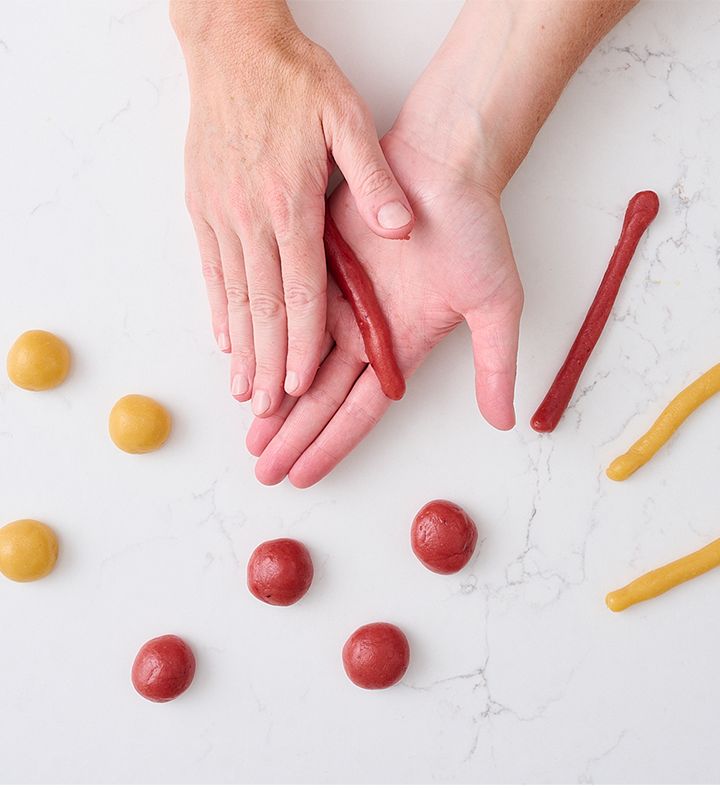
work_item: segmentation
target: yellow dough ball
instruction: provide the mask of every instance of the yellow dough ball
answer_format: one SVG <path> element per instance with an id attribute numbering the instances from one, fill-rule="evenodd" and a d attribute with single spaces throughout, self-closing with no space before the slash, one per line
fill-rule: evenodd
<path id="1" fill-rule="evenodd" d="M 58 553 L 58 542 L 53 530 L 37 520 L 25 519 L 12 522 L 0 528 L 0 572 L 10 579 L 19 582 L 27 582 L 37 580 L 49 574 L 55 565 Z"/>
<path id="2" fill-rule="evenodd" d="M 66 344 L 60 338 L 49 332 L 40 330 L 32 330 L 24 333 L 15 341 L 8 354 L 7 361 L 7 372 L 10 379 L 14 384 L 24 389 L 38 391 L 54 388 L 64 381 L 70 369 L 70 352 Z"/>
<path id="3" fill-rule="evenodd" d="M 169 412 L 159 403 L 151 398 L 141 395 L 128 395 L 121 398 L 112 408 L 109 419 L 109 430 L 112 441 L 123 451 L 136 454 L 149 452 L 160 448 L 166 441 L 170 434 L 172 422 Z"/>

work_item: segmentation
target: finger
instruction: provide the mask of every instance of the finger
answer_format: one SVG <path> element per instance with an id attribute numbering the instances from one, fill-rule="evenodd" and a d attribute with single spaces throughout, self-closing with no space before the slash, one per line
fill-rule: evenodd
<path id="1" fill-rule="evenodd" d="M 359 378 L 344 402 L 322 432 L 298 459 L 290 470 L 288 476 L 293 485 L 300 488 L 306 488 L 318 482 L 325 476 L 348 454 L 355 448 L 377 423 L 391 403 L 383 394 L 376 376 L 371 368 L 367 368 Z"/>
<path id="2" fill-rule="evenodd" d="M 286 394 L 280 406 L 272 416 L 255 418 L 248 431 L 246 438 L 246 447 L 251 455 L 259 457 L 284 424 L 288 416 L 298 401 L 295 397 Z"/>
<path id="3" fill-rule="evenodd" d="M 366 365 L 348 356 L 340 348 L 335 348 L 320 368 L 314 382 L 306 394 L 298 400 L 282 427 L 263 452 L 256 466 L 255 473 L 258 480 L 265 485 L 277 484 L 284 479 L 296 461 L 321 432 L 338 410 Z"/>
<path id="4" fill-rule="evenodd" d="M 222 258 L 217 238 L 212 228 L 205 219 L 199 216 L 191 216 L 201 257 L 202 271 L 210 307 L 213 332 L 218 346 L 222 352 L 230 353 L 231 345 L 229 334 L 227 302 L 222 263 Z"/>
<path id="5" fill-rule="evenodd" d="M 284 388 L 287 393 L 297 397 L 305 393 L 311 385 L 317 371 L 326 327 L 327 293 L 327 270 L 323 244 L 324 200 L 321 196 L 317 202 L 304 210 L 295 225 L 288 229 L 276 227 L 281 266 L 287 325 L 287 335 L 288 347 Z"/>
<path id="6" fill-rule="evenodd" d="M 252 382 L 255 371 L 255 362 L 252 325 L 250 314 L 247 284 L 243 251 L 239 238 L 231 231 L 218 234 L 221 255 L 223 260 L 230 342 L 232 351 L 230 367 L 231 394 L 239 401 L 248 401 L 252 392 Z"/>
<path id="7" fill-rule="evenodd" d="M 246 437 L 246 447 L 252 456 L 259 457 L 280 429 L 297 401 L 297 398 L 286 395 L 280 407 L 274 415 L 267 418 L 257 418 L 253 420 Z M 321 354 L 321 363 L 326 358 L 334 345 L 333 339 L 326 333 Z"/>
<path id="8" fill-rule="evenodd" d="M 471 330 L 475 369 L 475 387 L 478 406 L 484 418 L 493 426 L 501 430 L 511 429 L 516 422 L 513 400 L 516 374 L 520 316 L 522 309 L 522 292 L 519 288 L 516 295 L 511 296 L 492 306 L 474 310 L 466 314 L 465 318 Z"/>
<path id="9" fill-rule="evenodd" d="M 252 321 L 255 355 L 255 376 L 253 381 L 252 404 L 253 413 L 257 416 L 267 417 L 276 412 L 284 396 L 283 386 L 287 351 L 287 327 L 279 255 L 274 238 L 269 234 L 254 233 L 249 236 L 241 236 L 246 263 L 250 311 Z"/>
<path id="10" fill-rule="evenodd" d="M 350 111 L 350 119 L 346 115 L 337 125 L 338 130 L 330 141 L 333 158 L 344 175 L 359 212 L 365 222 L 374 233 L 384 238 L 397 239 L 407 238 L 413 228 L 414 218 L 410 203 L 388 165 L 378 139 L 376 130 L 369 111 L 362 106 Z"/>

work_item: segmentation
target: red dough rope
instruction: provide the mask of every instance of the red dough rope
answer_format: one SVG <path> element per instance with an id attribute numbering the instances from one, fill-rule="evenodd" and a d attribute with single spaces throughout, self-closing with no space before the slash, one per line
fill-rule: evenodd
<path id="1" fill-rule="evenodd" d="M 657 214 L 659 206 L 658 195 L 651 191 L 642 191 L 633 196 L 627 207 L 621 234 L 601 283 L 580 330 L 564 362 L 544 399 L 531 420 L 531 427 L 538 432 L 550 432 L 556 427 L 571 398 L 583 369 L 602 332 L 610 314 L 624 276 L 641 237 Z"/>
<path id="2" fill-rule="evenodd" d="M 328 266 L 343 295 L 350 305 L 361 333 L 367 357 L 380 383 L 381 388 L 385 396 L 393 400 L 400 400 L 405 392 L 405 382 L 394 354 L 391 335 L 387 322 L 378 302 L 371 283 L 361 264 L 350 247 L 341 235 L 328 211 L 326 218 L 324 240 Z"/>

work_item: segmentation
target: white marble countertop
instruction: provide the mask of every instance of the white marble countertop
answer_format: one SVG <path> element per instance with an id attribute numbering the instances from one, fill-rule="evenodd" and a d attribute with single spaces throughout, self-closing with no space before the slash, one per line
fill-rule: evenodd
<path id="1" fill-rule="evenodd" d="M 460 330 L 437 350 L 375 433 L 329 478 L 308 491 L 259 486 L 243 443 L 250 413 L 227 395 L 227 359 L 214 349 L 192 232 L 184 210 L 181 160 L 188 101 L 182 60 L 160 1 L 4 0 L 0 14 L 0 234 L 1 240 L 0 349 L 29 327 L 55 330 L 72 345 L 76 365 L 69 381 L 54 392 L 32 395 L 0 378 L 0 521 L 32 516 L 50 523 L 62 537 L 62 556 L 53 575 L 34 585 L 0 582 L 0 776 L 15 782 L 718 782 L 720 571 L 618 616 L 603 603 L 605 592 L 720 535 L 717 500 L 719 401 L 707 403 L 648 467 L 620 486 L 605 479 L 603 467 L 648 426 L 668 399 L 718 359 L 720 332 L 720 2 L 643 2 L 612 32 L 574 78 L 503 199 L 526 292 L 517 401 L 520 424 L 510 435 L 493 432 L 476 414 L 469 336 Z M 331 51 L 373 107 L 380 129 L 386 129 L 409 86 L 450 24 L 458 2 L 296 2 L 299 24 Z M 662 206 L 631 267 L 605 334 L 560 427 L 550 436 L 536 436 L 527 423 L 570 344 L 608 260 L 628 197 L 643 187 L 657 190 Z M 468 569 L 447 579 L 427 572 L 408 550 L 408 527 L 415 510 L 432 497 L 448 497 L 467 507 L 479 524 L 483 541 Z M 291 609 L 263 607 L 244 588 L 244 563 L 257 542 L 283 534 L 303 539 L 313 552 L 318 576 L 307 598 Z M 340 665 L 340 646 L 356 625 L 381 618 L 401 625 L 411 640 L 413 659 L 402 685 L 386 692 L 366 693 L 349 684 Z M 188 694 L 168 706 L 147 704 L 130 687 L 129 667 L 141 642 L 168 631 L 187 637 L 198 657 L 197 679 Z M 130 391 L 156 396 L 172 409 L 177 426 L 165 450 L 142 457 L 121 454 L 107 438 L 106 417 L 115 399 Z"/>

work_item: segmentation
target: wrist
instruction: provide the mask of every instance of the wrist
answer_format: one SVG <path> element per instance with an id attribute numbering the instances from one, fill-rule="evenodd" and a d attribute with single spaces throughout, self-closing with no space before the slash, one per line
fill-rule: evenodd
<path id="1" fill-rule="evenodd" d="M 472 180 L 499 195 L 508 183 L 528 149 L 534 134 L 528 140 L 524 129 L 510 119 L 508 110 L 521 98 L 515 94 L 514 78 L 525 60 L 516 52 L 518 40 L 515 3 L 496 3 L 490 0 L 466 3 L 449 34 L 412 90 L 399 116 L 397 125 L 401 132 L 412 134 L 416 144 L 439 157 Z"/>
<path id="2" fill-rule="evenodd" d="M 229 49 L 234 50 L 246 48 L 254 42 L 274 41 L 297 29 L 285 0 L 179 0 L 170 0 L 169 13 L 172 26 L 187 58 L 201 57 L 218 50 Z"/>
<path id="3" fill-rule="evenodd" d="M 483 113 L 453 85 L 426 72 L 407 98 L 391 130 L 391 135 L 400 139 L 422 155 L 437 161 L 456 177 L 475 185 L 499 197 L 514 172 L 509 164 L 505 149 L 509 141 L 499 137 Z"/>
<path id="4" fill-rule="evenodd" d="M 410 136 L 428 155 L 441 156 L 475 180 L 479 177 L 489 182 L 493 191 L 501 192 L 528 152 L 537 134 L 571 76 L 599 39 L 635 4 L 638 0 L 511 0 L 501 3 L 494 0 L 476 0 L 465 4 L 448 36 L 414 88 L 397 120 L 397 133 Z"/>
<path id="5" fill-rule="evenodd" d="M 193 104 L 208 95 L 232 95 L 234 90 L 244 92 L 250 84 L 256 87 L 262 80 L 261 74 L 279 60 L 292 60 L 294 51 L 306 40 L 295 23 L 284 0 L 171 0 L 171 21 L 184 54 Z"/>

